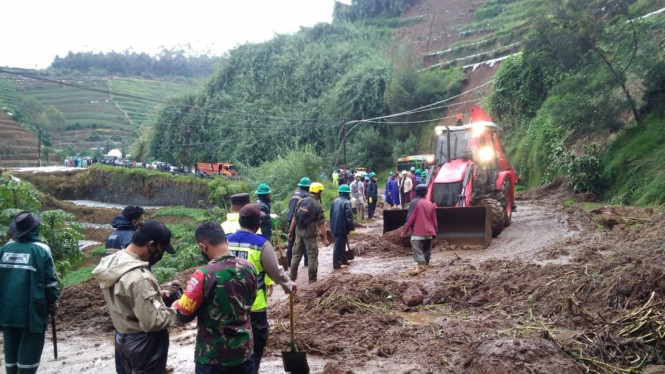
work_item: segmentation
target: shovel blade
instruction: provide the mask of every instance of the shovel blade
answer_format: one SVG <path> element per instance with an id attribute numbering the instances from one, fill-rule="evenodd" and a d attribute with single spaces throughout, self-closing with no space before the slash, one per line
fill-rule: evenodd
<path id="1" fill-rule="evenodd" d="M 283 351 L 282 354 L 283 363 L 285 372 L 295 374 L 308 374 L 310 369 L 308 365 L 305 352 Z"/>

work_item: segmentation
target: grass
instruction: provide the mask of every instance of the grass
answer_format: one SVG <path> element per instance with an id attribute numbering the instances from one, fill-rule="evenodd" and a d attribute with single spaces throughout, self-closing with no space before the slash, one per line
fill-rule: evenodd
<path id="1" fill-rule="evenodd" d="M 604 177 L 610 187 L 606 192 L 604 198 L 620 204 L 636 205 L 641 206 L 654 204 L 659 205 L 665 203 L 665 171 L 662 167 L 665 162 L 665 150 L 661 147 L 665 139 L 665 134 L 662 130 L 665 120 L 655 114 L 643 119 L 641 127 L 628 129 L 619 134 L 616 140 L 609 148 L 604 160 Z"/>
<path id="2" fill-rule="evenodd" d="M 575 205 L 576 202 L 573 200 L 568 199 L 563 202 L 563 205 L 567 207 L 570 206 Z"/>
<path id="3" fill-rule="evenodd" d="M 604 204 L 596 203 L 586 202 L 582 204 L 580 208 L 585 212 L 587 212 L 600 208 L 604 206 Z"/>
<path id="4" fill-rule="evenodd" d="M 61 281 L 62 286 L 65 287 L 82 283 L 92 278 L 91 272 L 96 266 L 89 266 L 67 272 Z"/>
<path id="5" fill-rule="evenodd" d="M 182 218 L 188 218 L 198 222 L 206 221 L 209 217 L 208 211 L 204 209 L 196 208 L 190 208 L 182 206 L 170 206 L 157 210 L 154 215 L 154 218 L 168 216 Z"/>
<path id="6" fill-rule="evenodd" d="M 91 251 L 89 253 L 90 256 L 104 256 L 106 253 L 105 244 L 101 244 Z"/>

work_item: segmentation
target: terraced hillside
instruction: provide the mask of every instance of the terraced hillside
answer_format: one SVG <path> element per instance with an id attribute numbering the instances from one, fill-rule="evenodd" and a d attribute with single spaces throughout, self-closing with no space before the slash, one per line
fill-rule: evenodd
<path id="1" fill-rule="evenodd" d="M 141 126 L 150 126 L 161 102 L 165 102 L 170 97 L 194 90 L 198 84 L 194 81 L 171 82 L 133 78 L 119 78 L 95 76 L 52 76 L 38 75 L 39 71 L 25 75 L 0 74 L 0 105 L 17 111 L 19 120 L 36 126 L 39 122 L 39 116 L 49 108 L 54 108 L 64 116 L 64 121 L 50 123 L 46 128 L 54 147 L 60 150 L 64 149 L 76 153 L 97 148 L 105 148 L 109 143 L 115 147 L 123 146 L 127 149 L 139 138 Z"/>
<path id="2" fill-rule="evenodd" d="M 37 162 L 38 158 L 37 154 L 38 144 L 38 140 L 35 134 L 26 129 L 22 128 L 19 123 L 13 120 L 4 110 L 0 110 L 0 167 L 34 166 Z M 42 159 L 42 164 L 47 164 L 60 163 L 56 155 L 49 155 L 49 161 Z"/>

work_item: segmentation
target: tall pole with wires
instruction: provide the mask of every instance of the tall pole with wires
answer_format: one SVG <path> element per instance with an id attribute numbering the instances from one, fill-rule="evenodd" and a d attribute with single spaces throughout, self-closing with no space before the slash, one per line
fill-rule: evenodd
<path id="1" fill-rule="evenodd" d="M 346 148 L 346 122 L 343 118 L 342 122 L 341 133 L 342 137 L 343 155 L 343 175 L 346 176 L 347 174 L 347 169 Z"/>
<path id="2" fill-rule="evenodd" d="M 38 158 L 37 163 L 40 168 L 41 166 L 41 153 L 42 135 L 42 130 L 40 129 L 38 129 L 38 147 L 37 152 Z"/>

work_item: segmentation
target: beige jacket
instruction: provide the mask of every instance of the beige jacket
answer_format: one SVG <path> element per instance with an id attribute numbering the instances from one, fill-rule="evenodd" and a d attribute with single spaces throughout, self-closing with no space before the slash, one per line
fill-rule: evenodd
<path id="1" fill-rule="evenodd" d="M 147 270 L 148 263 L 143 261 L 138 256 L 123 250 L 102 258 L 98 266 L 93 270 L 92 275 L 99 283 L 108 306 L 114 326 L 119 333 L 128 334 L 143 332 L 153 332 L 163 330 L 175 322 L 175 313 L 173 309 L 166 307 L 162 299 L 158 282 L 151 272 Z"/>

